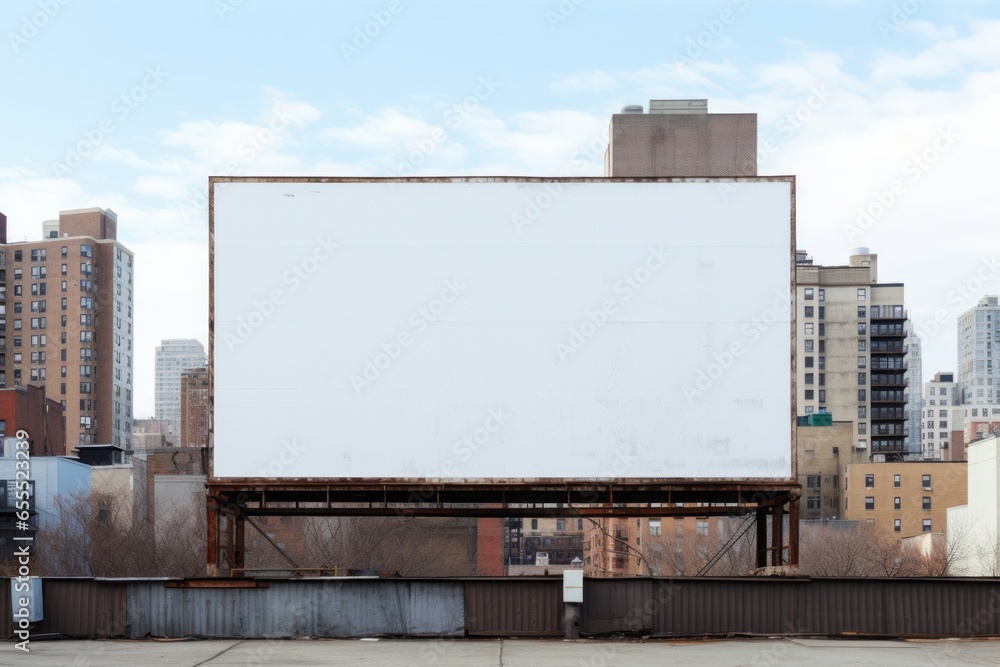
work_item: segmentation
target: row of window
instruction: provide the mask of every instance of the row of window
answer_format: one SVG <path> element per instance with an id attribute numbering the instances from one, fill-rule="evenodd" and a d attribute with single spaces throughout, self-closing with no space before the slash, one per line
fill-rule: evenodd
<path id="1" fill-rule="evenodd" d="M 47 261 L 47 248 L 40 248 L 30 250 L 30 261 L 34 262 Z M 86 257 L 93 257 L 93 245 L 81 244 L 80 249 L 81 256 Z M 23 250 L 14 250 L 14 262 L 23 262 Z M 61 258 L 68 258 L 68 246 L 61 246 Z"/>
<path id="2" fill-rule="evenodd" d="M 875 510 L 875 497 L 865 497 L 865 510 Z M 932 508 L 931 497 L 926 497 L 922 497 L 922 510 L 931 510 Z M 901 510 L 901 497 L 894 497 L 893 502 L 893 510 Z"/>
<path id="3" fill-rule="evenodd" d="M 35 330 L 47 328 L 47 317 L 30 318 L 29 324 L 31 329 Z M 94 326 L 96 319 L 93 314 L 85 313 L 80 315 L 79 321 L 81 326 Z M 13 320 L 13 330 L 22 330 L 23 326 L 22 319 L 18 318 Z M 67 326 L 67 320 L 64 314 L 60 321 L 63 327 Z M 120 318 L 115 319 L 120 321 Z"/>
<path id="4" fill-rule="evenodd" d="M 931 490 L 932 478 L 932 474 L 922 474 L 921 478 L 922 488 L 925 490 Z M 866 474 L 865 479 L 865 484 L 866 488 L 875 488 L 875 474 Z M 893 488 L 901 488 L 901 474 L 893 474 Z"/>
<path id="5" fill-rule="evenodd" d="M 31 347 L 45 346 L 47 342 L 47 335 L 43 334 L 39 335 L 30 335 Z M 79 335 L 80 342 L 93 342 L 94 338 L 94 332 L 90 331 L 81 331 Z M 13 347 L 22 347 L 22 337 L 16 335 L 13 339 Z M 61 332 L 60 337 L 61 343 L 65 344 L 67 340 L 66 332 Z"/>
<path id="6" fill-rule="evenodd" d="M 867 288 L 857 288 L 857 300 L 860 302 L 866 301 L 867 297 Z M 804 300 L 813 300 L 815 295 L 814 288 L 808 287 L 804 289 Z M 821 288 L 818 291 L 818 301 L 825 302 L 825 289 Z"/>

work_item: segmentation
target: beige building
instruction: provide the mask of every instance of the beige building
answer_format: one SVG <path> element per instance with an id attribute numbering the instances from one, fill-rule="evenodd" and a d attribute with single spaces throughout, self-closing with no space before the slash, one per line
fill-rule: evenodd
<path id="1" fill-rule="evenodd" d="M 867 452 L 854 447 L 855 422 L 851 421 L 835 422 L 830 426 L 797 426 L 798 480 L 802 487 L 802 494 L 800 502 L 800 519 L 839 519 L 843 517 L 841 486 L 841 474 L 846 464 L 867 462 Z"/>
<path id="2" fill-rule="evenodd" d="M 901 460 L 907 453 L 907 437 L 906 318 L 903 284 L 878 283 L 878 257 L 866 248 L 857 248 L 846 266 L 819 266 L 802 250 L 797 256 L 797 407 L 800 415 L 828 412 L 838 421 L 852 421 L 854 425 L 853 448 L 868 454 L 872 461 Z"/>
<path id="3" fill-rule="evenodd" d="M 65 409 L 67 455 L 78 445 L 109 444 L 131 450 L 133 391 L 133 254 L 116 240 L 117 218 L 113 211 L 94 208 L 60 212 L 59 220 L 43 222 L 43 241 L 6 243 L 6 217 L 0 217 L 3 227 L 0 242 L 0 326 L 0 346 L 5 352 L 0 384 L 8 388 L 30 384 L 45 386 L 47 396 L 61 402 Z"/>
<path id="4" fill-rule="evenodd" d="M 844 481 L 845 509 L 843 519 L 872 521 L 900 538 L 910 537 L 924 533 L 946 533 L 947 508 L 966 504 L 968 493 L 968 470 L 966 462 L 926 461 L 896 461 L 898 462 L 849 464 L 845 466 Z"/>

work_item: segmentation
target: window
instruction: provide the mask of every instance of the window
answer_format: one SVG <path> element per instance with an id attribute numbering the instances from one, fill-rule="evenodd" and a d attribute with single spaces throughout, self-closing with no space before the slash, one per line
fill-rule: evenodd
<path id="1" fill-rule="evenodd" d="M 858 392 L 858 401 L 860 402 L 864 402 L 867 400 L 866 397 L 866 389 L 859 389 Z"/>
<path id="2" fill-rule="evenodd" d="M 805 390 L 805 399 L 808 400 L 813 400 L 814 398 L 814 390 L 809 389 L 811 390 Z"/>
<path id="3" fill-rule="evenodd" d="M 92 382 L 80 382 L 80 394 L 88 394 L 92 393 Z"/>
<path id="4" fill-rule="evenodd" d="M 894 474 L 893 477 L 893 486 L 896 488 L 900 488 L 901 484 L 901 476 L 898 474 Z"/>
<path id="5" fill-rule="evenodd" d="M 867 341 L 863 339 L 859 339 L 858 342 L 858 351 L 866 351 L 867 347 L 866 342 Z"/>
<path id="6" fill-rule="evenodd" d="M 68 272 L 68 265 L 64 263 L 62 264 L 61 265 L 61 274 L 65 276 Z"/>
<path id="7" fill-rule="evenodd" d="M 660 519 L 650 519 L 649 524 L 649 534 L 652 536 L 660 536 L 662 533 L 662 527 Z"/>
<path id="8" fill-rule="evenodd" d="M 867 293 L 866 288 L 857 288 L 857 299 L 859 302 L 866 301 Z"/>
<path id="9" fill-rule="evenodd" d="M 858 372 L 858 385 L 866 385 L 867 383 L 867 378 L 866 373 L 862 372 Z"/>
<path id="10" fill-rule="evenodd" d="M 819 390 L 818 399 L 821 403 L 825 403 L 826 401 L 826 390 Z M 823 410 L 822 406 L 820 410 Z"/>
<path id="11" fill-rule="evenodd" d="M 862 405 L 859 405 L 857 411 L 858 415 L 859 416 L 857 417 L 862 419 L 867 418 L 866 413 L 866 406 Z"/>
<path id="12" fill-rule="evenodd" d="M 857 358 L 858 368 L 865 368 L 866 366 L 866 357 L 864 356 L 858 356 Z"/>
<path id="13" fill-rule="evenodd" d="M 583 519 L 578 519 L 577 522 L 577 530 L 583 530 Z"/>
<path id="14" fill-rule="evenodd" d="M 894 510 L 900 510 L 901 508 L 901 497 L 894 497 L 893 504 Z"/>
<path id="15" fill-rule="evenodd" d="M 709 533 L 709 521 L 698 520 L 696 523 L 696 534 L 700 536 L 707 536 Z"/>
<path id="16" fill-rule="evenodd" d="M 814 488 L 820 488 L 821 484 L 821 475 L 808 475 L 807 478 L 807 488 L 813 489 Z"/>
<path id="17" fill-rule="evenodd" d="M 821 509 L 821 500 L 819 496 L 809 496 L 807 498 L 807 502 L 806 509 L 816 510 Z"/>
<path id="18" fill-rule="evenodd" d="M 17 262 L 21 262 L 23 258 L 23 251 L 21 250 L 15 250 L 14 253 L 14 261 Z"/>
<path id="19" fill-rule="evenodd" d="M 531 519 L 531 529 L 533 530 L 537 530 L 538 526 L 538 520 L 536 519 Z"/>
<path id="20" fill-rule="evenodd" d="M 825 289 L 821 288 L 818 291 L 818 299 L 821 303 L 825 301 Z"/>
<path id="21" fill-rule="evenodd" d="M 814 410 L 813 406 L 805 406 L 804 411 L 805 415 L 809 415 L 813 414 Z"/>
<path id="22" fill-rule="evenodd" d="M 894 521 L 893 528 L 894 532 L 900 532 L 901 530 L 901 520 L 899 519 L 894 519 Z"/>
<path id="23" fill-rule="evenodd" d="M 859 322 L 857 326 L 857 331 L 858 335 L 866 335 L 866 331 L 867 331 L 865 322 Z"/>
<path id="24" fill-rule="evenodd" d="M 63 258 L 67 258 L 68 254 L 68 247 L 66 246 L 62 246 L 61 249 L 61 257 Z"/>
<path id="25" fill-rule="evenodd" d="M 45 261 L 47 253 L 46 249 L 32 249 L 31 252 L 31 262 L 41 261 Z"/>
<path id="26" fill-rule="evenodd" d="M 814 335 L 815 331 L 813 323 L 806 323 L 805 326 L 805 335 L 809 336 Z"/>
<path id="27" fill-rule="evenodd" d="M 858 309 L 858 318 L 863 320 L 866 316 L 866 310 L 865 306 L 859 306 Z"/>
<path id="28" fill-rule="evenodd" d="M 922 532 L 932 532 L 932 519 L 922 519 Z"/>
<path id="29" fill-rule="evenodd" d="M 866 488 L 874 488 L 874 474 L 866 474 L 865 479 L 865 484 Z"/>
<path id="30" fill-rule="evenodd" d="M 814 307 L 812 306 L 805 306 L 804 311 L 805 317 L 813 317 L 814 315 Z"/>
<path id="31" fill-rule="evenodd" d="M 826 352 L 826 344 L 825 346 L 826 341 L 824 340 L 820 340 L 819 343 L 819 348 L 818 350 L 821 354 Z"/>
<path id="32" fill-rule="evenodd" d="M 813 300 L 814 298 L 814 288 L 804 288 L 804 299 L 807 300 Z"/>
<path id="33" fill-rule="evenodd" d="M 806 356 L 808 357 L 805 357 L 805 367 L 808 368 L 813 368 L 814 366 L 814 357 L 810 356 Z"/>
<path id="34" fill-rule="evenodd" d="M 810 385 L 814 384 L 814 374 L 812 373 L 806 373 L 804 377 L 804 380 L 805 384 Z"/>
<path id="35" fill-rule="evenodd" d="M 46 369 L 42 368 L 40 369 L 31 369 L 30 375 L 31 381 L 44 381 L 46 378 Z"/>
<path id="36" fill-rule="evenodd" d="M 931 474 L 923 474 L 922 477 L 922 488 L 925 490 L 931 490 Z"/>
<path id="37" fill-rule="evenodd" d="M 932 506 L 931 505 L 931 497 L 924 496 L 926 497 L 922 497 L 922 510 L 931 510 Z"/>
<path id="38" fill-rule="evenodd" d="M 820 323 L 819 325 L 818 332 L 819 336 L 824 336 L 825 334 L 825 323 Z"/>
<path id="39" fill-rule="evenodd" d="M 82 244 L 80 247 L 81 256 L 89 258 L 93 256 L 93 246 L 89 245 Z"/>
<path id="40" fill-rule="evenodd" d="M 819 319 L 824 319 L 825 317 L 825 306 L 819 306 L 818 311 L 818 315 Z"/>
<path id="41" fill-rule="evenodd" d="M 92 309 L 93 307 L 93 301 L 92 297 L 80 297 L 80 304 L 81 308 Z"/>
<path id="42" fill-rule="evenodd" d="M 557 519 L 556 522 L 556 531 L 565 531 L 565 519 Z"/>
<path id="43" fill-rule="evenodd" d="M 859 435 L 868 433 L 867 432 L 867 427 L 866 423 L 862 422 L 858 423 L 858 427 L 857 431 Z"/>
<path id="44" fill-rule="evenodd" d="M 805 340 L 805 351 L 808 352 L 813 352 L 814 350 L 814 342 L 812 339 L 809 339 Z"/>
<path id="45" fill-rule="evenodd" d="M 874 497 L 865 497 L 865 510 L 875 510 L 875 502 Z"/>
<path id="46" fill-rule="evenodd" d="M 66 290 L 67 292 L 67 281 L 62 281 L 61 284 L 61 291 L 65 292 Z"/>

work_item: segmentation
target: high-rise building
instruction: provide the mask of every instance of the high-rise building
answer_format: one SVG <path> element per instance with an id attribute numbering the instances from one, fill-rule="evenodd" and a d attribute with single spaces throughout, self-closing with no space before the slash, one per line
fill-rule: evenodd
<path id="1" fill-rule="evenodd" d="M 180 447 L 208 447 L 209 397 L 209 379 L 207 366 L 200 366 L 186 370 L 181 373 L 181 422 Z"/>
<path id="2" fill-rule="evenodd" d="M 800 415 L 828 412 L 837 421 L 854 421 L 854 449 L 868 451 L 872 461 L 901 460 L 907 453 L 906 345 L 904 291 L 902 283 L 878 283 L 877 256 L 865 248 L 855 248 L 847 266 L 816 266 L 804 250 L 797 255 L 797 343 L 797 404 Z"/>
<path id="3" fill-rule="evenodd" d="M 113 211 L 96 208 L 62 211 L 58 220 L 44 221 L 42 241 L 6 243 L 6 217 L 0 217 L 0 349 L 5 351 L 0 373 L 0 386 L 15 387 L 31 384 L 46 387 L 46 395 L 61 402 L 65 410 L 66 454 L 79 445 L 106 444 L 131 449 L 133 390 L 133 253 L 116 240 L 117 216 Z"/>
<path id="4" fill-rule="evenodd" d="M 907 320 L 904 327 L 906 334 L 905 344 L 907 352 L 906 360 L 907 368 L 905 376 L 906 383 L 905 394 L 907 402 L 908 423 L 907 450 L 911 459 L 923 458 L 923 431 L 922 410 L 923 406 L 922 389 L 922 342 L 914 329 L 912 320 Z"/>
<path id="5" fill-rule="evenodd" d="M 1000 300 L 995 294 L 981 299 L 976 306 L 958 317 L 958 370 L 957 374 L 958 398 L 962 404 L 1000 404 L 1000 313 Z"/>
<path id="6" fill-rule="evenodd" d="M 161 345 L 156 348 L 155 365 L 155 376 L 154 407 L 156 419 L 166 421 L 170 427 L 168 435 L 179 436 L 181 427 L 181 375 L 184 370 L 204 366 L 208 360 L 203 345 L 195 339 L 167 339 L 161 341 Z"/>
<path id="7" fill-rule="evenodd" d="M 961 456 L 954 456 L 945 451 L 952 447 L 952 432 L 964 430 L 964 408 L 957 399 L 957 386 L 954 380 L 954 372 L 937 372 L 932 380 L 923 385 L 923 405 L 920 418 L 923 424 L 921 454 L 924 460 L 961 460 Z"/>

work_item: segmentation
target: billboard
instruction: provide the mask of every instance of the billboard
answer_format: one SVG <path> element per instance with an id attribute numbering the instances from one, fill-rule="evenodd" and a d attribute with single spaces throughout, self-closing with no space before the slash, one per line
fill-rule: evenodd
<path id="1" fill-rule="evenodd" d="M 786 480 L 792 477 L 793 378 L 794 181 L 792 177 L 728 179 L 638 179 L 440 178 L 416 179 L 242 178 L 210 178 L 214 474 L 215 478 L 308 478 L 337 480 L 505 482 L 556 480 Z"/>

